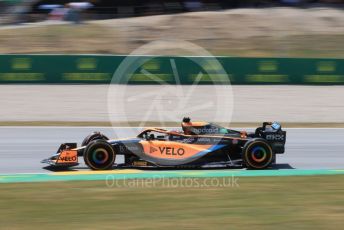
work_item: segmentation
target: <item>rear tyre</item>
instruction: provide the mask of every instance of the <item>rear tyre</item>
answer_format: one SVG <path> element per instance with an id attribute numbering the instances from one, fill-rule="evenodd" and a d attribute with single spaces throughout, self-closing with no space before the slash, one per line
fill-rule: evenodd
<path id="1" fill-rule="evenodd" d="M 116 155 L 116 154 L 112 146 L 107 142 L 103 140 L 95 140 L 88 144 L 85 150 L 83 155 L 85 163 L 89 167 L 93 170 L 107 170 L 111 169 L 115 161 Z"/>
<path id="2" fill-rule="evenodd" d="M 94 132 L 90 134 L 86 137 L 84 139 L 81 145 L 82 146 L 87 146 L 91 141 L 98 140 L 109 140 L 109 138 L 103 134 L 99 132 Z"/>
<path id="3" fill-rule="evenodd" d="M 264 169 L 268 167 L 273 163 L 274 159 L 274 154 L 272 149 L 268 142 L 263 139 L 258 138 L 260 139 L 254 139 L 249 141 L 244 145 L 243 150 L 243 158 L 244 164 L 247 168 L 252 169 Z"/>

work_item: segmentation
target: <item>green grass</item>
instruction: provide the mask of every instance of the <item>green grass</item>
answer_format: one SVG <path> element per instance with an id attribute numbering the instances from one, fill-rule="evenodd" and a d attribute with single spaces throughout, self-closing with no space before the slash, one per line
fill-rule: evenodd
<path id="1" fill-rule="evenodd" d="M 0 185 L 0 221 L 2 229 L 163 229 L 275 229 L 339 229 L 344 223 L 344 176 L 336 176 L 280 177 L 238 178 L 237 183 L 240 187 L 179 187 L 175 188 L 166 186 L 171 180 L 144 187 L 141 182 L 138 186 L 125 187 L 122 181 L 121 187 L 107 187 L 105 182 L 67 182 L 4 184 Z M 197 179 L 200 184 L 205 183 L 204 179 Z"/>

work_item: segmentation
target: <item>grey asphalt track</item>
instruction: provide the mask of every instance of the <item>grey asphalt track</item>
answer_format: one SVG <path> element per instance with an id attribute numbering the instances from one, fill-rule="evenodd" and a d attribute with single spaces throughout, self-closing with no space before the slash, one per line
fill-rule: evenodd
<path id="1" fill-rule="evenodd" d="M 76 142 L 80 143 L 87 134 L 93 131 L 100 131 L 110 137 L 127 137 L 129 132 L 129 128 L 114 128 L 81 127 L 0 127 L 0 174 L 11 173 L 41 173 L 48 172 L 40 162 L 43 158 L 47 158 L 55 152 L 61 143 L 66 142 Z M 287 138 L 286 153 L 283 155 L 278 155 L 277 162 L 277 168 L 281 170 L 286 168 L 307 169 L 344 169 L 344 129 L 287 129 Z M 83 164 L 79 166 L 75 169 L 80 170 L 86 170 Z M 123 161 L 123 157 L 118 157 L 116 161 L 119 162 Z"/>
<path id="2" fill-rule="evenodd" d="M 110 120 L 115 122 L 128 121 L 180 121 L 184 116 L 188 116 L 195 120 L 203 120 L 217 122 L 249 122 L 276 121 L 293 123 L 298 122 L 326 123 L 327 122 L 344 123 L 344 106 L 341 98 L 344 98 L 344 86 L 315 86 L 277 85 L 232 85 L 233 98 L 229 95 L 230 90 L 229 86 L 213 85 L 199 85 L 194 88 L 188 85 L 168 85 L 164 86 L 158 85 L 111 85 L 111 91 L 108 85 L 86 85 L 0 85 L 0 105 L 2 109 L 0 113 L 0 122 L 13 121 L 81 121 L 106 122 Z M 232 119 L 228 114 L 229 110 L 233 110 Z M 230 98 L 234 99 L 232 104 Z"/>

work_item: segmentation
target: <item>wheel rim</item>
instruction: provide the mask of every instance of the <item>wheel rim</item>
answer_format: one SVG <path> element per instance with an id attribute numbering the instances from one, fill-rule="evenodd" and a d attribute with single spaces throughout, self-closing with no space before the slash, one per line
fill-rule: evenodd
<path id="1" fill-rule="evenodd" d="M 264 161 L 267 157 L 267 153 L 266 149 L 260 146 L 257 146 L 252 149 L 252 158 L 255 162 L 260 163 Z"/>
<path id="2" fill-rule="evenodd" d="M 248 165 L 254 168 L 259 169 L 264 168 L 270 164 L 272 159 L 273 154 L 272 151 L 271 147 L 267 144 L 263 142 L 254 142 L 247 146 L 245 154 L 246 162 Z"/>
<path id="3" fill-rule="evenodd" d="M 109 157 L 109 154 L 107 150 L 106 152 L 106 150 L 102 148 L 97 148 L 99 149 L 95 149 L 92 153 L 92 160 L 97 164 L 103 164 L 108 161 Z"/>

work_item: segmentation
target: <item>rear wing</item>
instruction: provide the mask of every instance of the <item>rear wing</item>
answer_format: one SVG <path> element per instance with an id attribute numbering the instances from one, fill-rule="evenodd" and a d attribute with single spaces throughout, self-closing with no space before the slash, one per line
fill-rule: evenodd
<path id="1" fill-rule="evenodd" d="M 262 138 L 263 138 L 269 142 L 274 152 L 275 153 L 279 154 L 280 153 L 284 153 L 285 151 L 286 135 L 286 131 L 282 130 L 282 126 L 277 122 L 264 122 L 262 127 L 257 128 L 256 133 L 257 134 Z"/>

